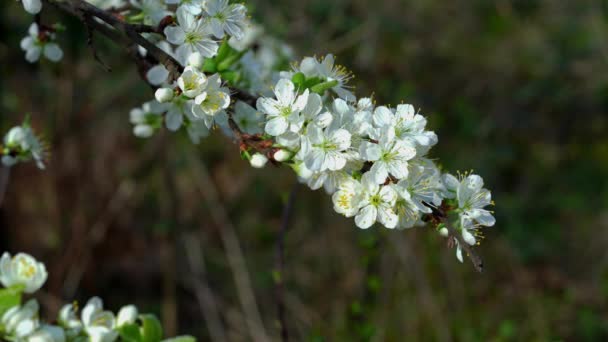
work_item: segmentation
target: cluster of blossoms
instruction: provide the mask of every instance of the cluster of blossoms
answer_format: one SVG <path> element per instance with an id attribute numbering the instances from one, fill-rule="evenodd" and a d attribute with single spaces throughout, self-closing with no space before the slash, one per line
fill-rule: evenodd
<path id="1" fill-rule="evenodd" d="M 10 167 L 20 162 L 26 162 L 32 160 L 36 162 L 37 166 L 41 169 L 45 169 L 44 160 L 46 152 L 45 146 L 41 139 L 36 136 L 27 121 L 21 125 L 11 128 L 8 133 L 4 136 L 3 145 L 0 145 L 0 154 L 2 166 Z"/>
<path id="2" fill-rule="evenodd" d="M 165 65 L 159 64 L 150 68 L 146 75 L 147 81 L 157 88 L 154 99 L 131 111 L 130 116 L 135 136 L 147 139 L 164 126 L 171 131 L 185 130 L 194 144 L 198 142 L 215 128 L 240 141 L 242 154 L 255 168 L 262 168 L 270 161 L 291 167 L 303 183 L 316 190 L 322 188 L 332 197 L 335 211 L 347 217 L 353 217 L 356 226 L 366 229 L 377 223 L 387 228 L 410 228 L 428 221 L 435 222 L 439 233 L 452 235 L 446 224 L 453 225 L 460 236 L 454 240 L 458 258 L 462 260 L 461 243 L 473 245 L 479 242 L 479 227 L 495 225 L 492 213 L 484 208 L 492 204 L 490 192 L 483 188 L 482 178 L 476 175 L 463 175 L 459 178 L 442 172 L 428 156 L 430 149 L 438 143 L 437 134 L 426 129 L 427 121 L 411 104 L 401 104 L 396 107 L 377 105 L 371 97 L 357 98 L 349 85 L 352 75 L 346 68 L 336 64 L 334 56 L 307 57 L 289 67 L 294 54 L 288 46 L 264 34 L 262 29 L 248 20 L 245 5 L 231 3 L 227 0 L 129 0 L 88 0 L 95 5 L 116 8 L 128 23 L 139 23 L 157 26 L 157 31 L 144 33 L 144 37 L 175 59 L 183 69 L 181 75 L 171 75 Z M 34 38 L 36 30 L 32 29 L 31 38 L 25 46 L 38 46 L 38 53 L 28 48 L 28 55 L 57 57 L 47 39 Z M 26 9 L 35 8 L 35 0 L 23 0 Z M 229 89 L 237 89 L 248 96 L 237 96 Z M 140 48 L 141 55 L 146 56 L 147 50 Z"/>
<path id="3" fill-rule="evenodd" d="M 0 282 L 5 288 L 0 290 L 0 339 L 18 342 L 109 342 L 116 341 L 187 342 L 194 342 L 195 338 L 184 336 L 162 340 L 162 328 L 158 320 L 152 315 L 139 313 L 138 309 L 132 305 L 128 305 L 121 308 L 116 315 L 112 312 L 104 309 L 102 300 L 97 297 L 90 298 L 79 313 L 77 303 L 66 304 L 60 310 L 55 324 L 49 324 L 42 321 L 39 312 L 39 305 L 36 299 L 31 299 L 21 305 L 22 294 L 33 294 L 42 287 L 48 276 L 45 265 L 37 261 L 30 255 L 23 253 L 19 253 L 13 256 L 5 252 L 0 259 Z"/>

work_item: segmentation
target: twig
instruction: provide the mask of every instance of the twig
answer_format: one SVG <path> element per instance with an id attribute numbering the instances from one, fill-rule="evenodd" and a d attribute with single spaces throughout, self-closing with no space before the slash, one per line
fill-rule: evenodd
<path id="1" fill-rule="evenodd" d="M 230 220 L 225 208 L 221 202 L 216 188 L 211 179 L 206 168 L 202 162 L 194 158 L 190 158 L 192 167 L 193 178 L 199 191 L 203 197 L 209 209 L 211 217 L 215 224 L 219 227 L 219 231 L 234 278 L 239 299 L 246 317 L 246 321 L 251 337 L 252 341 L 270 341 L 267 337 L 252 287 L 250 277 L 234 226 Z"/>
<path id="2" fill-rule="evenodd" d="M 206 326 L 212 341 L 225 341 L 227 340 L 221 320 L 217 304 L 214 296 L 206 281 L 206 273 L 203 253 L 200 242 L 198 237 L 193 234 L 183 237 L 183 243 L 191 274 L 189 285 L 193 288 L 203 315 L 206 321 Z"/>
<path id="3" fill-rule="evenodd" d="M 87 44 L 91 51 L 94 58 L 107 72 L 111 72 L 112 68 L 105 63 L 99 56 L 95 47 L 94 43 L 93 34 L 93 30 L 89 23 L 92 20 L 86 20 L 91 18 L 89 16 L 85 14 L 83 22 L 87 31 Z"/>
<path id="4" fill-rule="evenodd" d="M 275 292 L 277 304 L 278 317 L 282 341 L 289 341 L 289 335 L 287 327 L 287 322 L 285 314 L 284 274 L 285 264 L 285 237 L 292 214 L 298 185 L 297 181 L 293 186 L 283 212 L 281 225 L 278 234 L 276 244 L 276 266 L 274 274 L 275 286 Z"/>
<path id="5" fill-rule="evenodd" d="M 459 245 L 464 251 L 472 263 L 474 267 L 480 274 L 483 270 L 483 264 L 482 260 L 471 247 L 468 243 L 466 243 L 462 237 L 451 224 L 447 217 L 442 217 L 441 221 L 445 226 L 448 231 L 450 237 L 457 240 Z"/>
<path id="6" fill-rule="evenodd" d="M 5 196 L 7 190 L 10 177 L 10 167 L 2 166 L 0 166 L 0 207 L 2 207 Z"/>

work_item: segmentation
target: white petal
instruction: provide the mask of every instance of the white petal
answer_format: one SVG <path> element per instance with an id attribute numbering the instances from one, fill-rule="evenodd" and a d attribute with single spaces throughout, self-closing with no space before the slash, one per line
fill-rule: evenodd
<path id="1" fill-rule="evenodd" d="M 40 0 L 23 0 L 23 4 L 24 8 L 28 13 L 33 14 L 38 14 L 42 8 L 42 4 Z"/>
<path id="2" fill-rule="evenodd" d="M 49 43 L 44 46 L 44 54 L 46 58 L 54 62 L 57 62 L 61 60 L 63 56 L 63 52 L 59 46 L 57 44 L 53 43 Z"/>
<path id="3" fill-rule="evenodd" d="M 276 136 L 280 135 L 286 132 L 288 127 L 288 124 L 285 118 L 281 117 L 274 117 L 274 118 L 267 122 L 265 126 L 265 130 L 269 135 Z"/>
<path id="4" fill-rule="evenodd" d="M 481 225 L 486 226 L 494 226 L 494 225 L 496 221 L 492 214 L 487 210 L 483 209 L 473 209 L 469 211 L 468 210 L 468 214 Z"/>
<path id="5" fill-rule="evenodd" d="M 185 40 L 185 33 L 183 29 L 179 26 L 169 26 L 165 28 L 164 33 L 170 43 L 177 45 L 183 44 Z"/>
<path id="6" fill-rule="evenodd" d="M 169 77 L 169 72 L 164 65 L 160 64 L 149 69 L 146 75 L 146 77 L 149 83 L 157 86 L 162 84 L 166 82 L 168 75 Z"/>
<path id="7" fill-rule="evenodd" d="M 399 220 L 399 218 L 395 213 L 391 207 L 389 207 L 381 206 L 378 210 L 378 221 L 381 223 L 387 228 L 391 229 L 396 227 Z"/>
<path id="8" fill-rule="evenodd" d="M 337 130 L 332 132 L 329 139 L 337 145 L 337 149 L 341 151 L 343 151 L 349 148 L 351 144 L 351 133 L 344 129 L 339 129 Z"/>
<path id="9" fill-rule="evenodd" d="M 290 80 L 286 79 L 282 79 L 278 81 L 275 87 L 274 92 L 278 101 L 283 105 L 287 106 L 292 105 L 295 99 L 295 86 Z"/>
<path id="10" fill-rule="evenodd" d="M 379 160 L 382 154 L 382 151 L 379 145 L 374 143 L 368 142 L 363 142 L 359 148 L 360 154 L 363 159 L 367 161 L 375 161 Z"/>
<path id="11" fill-rule="evenodd" d="M 166 127 L 171 131 L 177 131 L 181 126 L 183 121 L 183 117 L 181 113 L 177 110 L 173 110 L 168 112 L 165 119 L 166 121 Z"/>
<path id="12" fill-rule="evenodd" d="M 26 51 L 26 55 L 25 58 L 28 62 L 33 63 L 39 60 L 41 54 L 41 50 L 40 47 L 36 46 Z"/>
<path id="13" fill-rule="evenodd" d="M 373 164 L 369 172 L 368 172 L 371 176 L 371 177 L 376 184 L 381 184 L 385 182 L 387 177 L 388 177 L 388 170 L 385 162 L 382 162 L 378 161 Z"/>
<path id="14" fill-rule="evenodd" d="M 382 127 L 388 125 L 392 125 L 394 120 L 394 115 L 390 109 L 384 106 L 382 106 L 375 109 L 373 116 L 373 121 L 375 126 L 378 127 Z"/>
<path id="15" fill-rule="evenodd" d="M 279 103 L 276 100 L 267 98 L 258 98 L 256 105 L 257 109 L 258 110 L 263 113 L 266 114 L 273 116 L 277 116 L 281 114 L 278 108 Z"/>
<path id="16" fill-rule="evenodd" d="M 357 227 L 364 229 L 371 227 L 375 223 L 377 215 L 377 208 L 371 205 L 368 205 L 360 210 L 360 212 L 356 215 L 355 220 Z"/>

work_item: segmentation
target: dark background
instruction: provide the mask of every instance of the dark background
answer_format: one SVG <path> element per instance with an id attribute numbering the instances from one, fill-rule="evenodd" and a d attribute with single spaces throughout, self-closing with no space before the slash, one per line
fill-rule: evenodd
<path id="1" fill-rule="evenodd" d="M 299 186 L 286 244 L 286 317 L 293 340 L 328 341 L 456 340 L 461 341 L 595 341 L 608 339 L 608 142 L 606 110 L 608 105 L 608 4 L 604 1 L 497 1 L 465 0 L 443 1 L 340 0 L 252 1 L 252 16 L 272 33 L 288 42 L 299 55 L 336 53 L 339 63 L 354 71 L 358 96 L 373 94 L 380 104 L 412 103 L 427 116 L 440 141 L 431 153 L 447 170 L 473 170 L 483 176 L 496 202 L 497 225 L 486 230 L 486 239 L 478 250 L 485 260 L 485 273 L 477 274 L 469 263 L 460 264 L 443 239 L 426 227 L 400 232 L 375 227 L 365 232 L 333 211 L 330 197 Z M 296 179 L 288 168 L 251 169 L 239 156 L 235 145 L 218 133 L 193 147 L 184 135 L 162 133 L 146 141 L 132 137 L 128 111 L 153 96 L 123 52 L 100 37 L 95 42 L 102 59 L 115 70 L 108 74 L 93 60 L 82 25 L 73 19 L 61 17 L 68 30 L 58 38 L 66 54 L 61 64 L 28 65 L 18 45 L 31 20 L 13 0 L 0 3 L 0 127 L 4 133 L 30 112 L 34 127 L 45 136 L 53 155 L 44 173 L 31 164 L 14 167 L 0 221 L 0 250 L 25 251 L 46 262 L 50 277 L 39 297 L 46 315 L 54 316 L 61 302 L 101 295 L 111 310 L 131 302 L 161 317 L 168 334 L 189 333 L 207 339 L 223 337 L 233 341 L 250 340 L 259 311 L 266 335 L 278 339 L 276 299 L 273 283 L 275 240 L 285 201 Z M 43 13 L 43 21 L 51 22 L 56 12 Z M 255 302 L 246 299 L 253 290 Z"/>

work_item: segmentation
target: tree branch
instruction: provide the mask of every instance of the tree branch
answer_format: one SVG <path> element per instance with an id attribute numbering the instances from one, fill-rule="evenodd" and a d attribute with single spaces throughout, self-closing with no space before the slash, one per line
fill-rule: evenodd
<path id="1" fill-rule="evenodd" d="M 483 270 L 483 264 L 482 260 L 476 253 L 470 245 L 464 241 L 461 234 L 459 234 L 448 219 L 447 217 L 442 217 L 441 221 L 445 226 L 448 231 L 449 237 L 453 238 L 453 239 L 457 240 L 460 247 L 465 253 L 472 263 L 474 267 L 480 274 Z"/>

